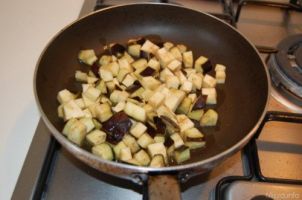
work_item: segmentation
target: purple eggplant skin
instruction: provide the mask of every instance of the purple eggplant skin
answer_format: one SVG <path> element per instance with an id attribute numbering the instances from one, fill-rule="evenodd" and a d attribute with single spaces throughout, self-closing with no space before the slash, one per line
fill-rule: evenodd
<path id="1" fill-rule="evenodd" d="M 141 87 L 143 86 L 141 84 L 137 79 L 132 85 L 127 88 L 126 89 L 127 92 L 132 93 Z"/>
<path id="2" fill-rule="evenodd" d="M 153 139 L 157 133 L 158 133 L 156 129 L 151 125 L 148 123 L 145 124 L 147 128 L 147 131 L 146 131 Z"/>
<path id="3" fill-rule="evenodd" d="M 148 60 L 150 60 L 152 55 L 153 55 L 153 54 L 142 51 L 140 51 L 140 58 L 144 58 Z"/>
<path id="4" fill-rule="evenodd" d="M 97 62 L 98 61 L 94 62 L 92 66 L 91 65 L 91 70 L 96 77 L 99 78 L 100 78 L 99 71 L 99 66 Z"/>
<path id="5" fill-rule="evenodd" d="M 165 134 L 166 130 L 166 125 L 162 120 L 161 118 L 156 116 L 156 117 L 153 118 L 153 120 L 156 126 L 157 132 L 157 133 L 161 134 Z"/>
<path id="6" fill-rule="evenodd" d="M 128 42 L 128 46 L 131 45 L 136 44 L 143 45 L 145 43 L 146 39 L 142 37 L 141 37 L 134 39 L 130 39 Z"/>
<path id="7" fill-rule="evenodd" d="M 152 76 L 155 72 L 156 70 L 150 67 L 145 68 L 141 73 L 140 71 L 140 75 L 144 77 L 148 76 Z"/>
<path id="8" fill-rule="evenodd" d="M 108 120 L 101 125 L 103 125 L 102 128 L 107 134 L 108 132 L 108 139 L 107 137 L 108 142 L 115 144 L 121 141 L 126 133 L 128 133 L 132 125 L 132 123 L 129 117 L 122 111 L 117 113 L 116 113 Z"/>
<path id="9" fill-rule="evenodd" d="M 167 117 L 163 115 L 161 116 L 160 117 L 162 121 L 166 126 L 166 132 L 170 133 L 168 134 L 178 133 L 180 132 L 180 128 L 174 121 Z"/>
<path id="10" fill-rule="evenodd" d="M 112 55 L 113 55 L 119 58 L 123 56 L 125 51 L 126 51 L 126 49 L 123 45 L 116 43 L 112 43 L 114 44 L 110 44 L 109 48 Z"/>
<path id="11" fill-rule="evenodd" d="M 213 66 L 210 60 L 208 59 L 202 66 L 203 70 L 203 74 L 205 74 L 209 72 L 213 69 Z"/>
<path id="12" fill-rule="evenodd" d="M 196 110 L 203 109 L 206 105 L 207 96 L 205 95 L 200 95 L 197 99 L 193 107 L 192 106 L 192 110 Z"/>

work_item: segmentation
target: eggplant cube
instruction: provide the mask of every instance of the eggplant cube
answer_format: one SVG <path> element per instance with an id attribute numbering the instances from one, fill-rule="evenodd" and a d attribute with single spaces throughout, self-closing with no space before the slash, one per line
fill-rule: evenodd
<path id="1" fill-rule="evenodd" d="M 197 97 L 196 93 L 191 93 L 193 94 L 189 94 L 188 97 L 189 98 L 190 98 L 192 102 L 196 102 L 194 101 L 198 98 Z"/>
<path id="2" fill-rule="evenodd" d="M 167 68 L 163 69 L 160 73 L 160 81 L 165 82 L 166 81 L 166 77 L 169 76 L 174 76 L 174 74 Z"/>
<path id="3" fill-rule="evenodd" d="M 118 112 L 122 111 L 123 110 L 124 110 L 126 104 L 125 101 L 119 101 L 121 102 L 117 103 L 115 107 L 112 107 L 112 110 L 117 113 Z"/>
<path id="4" fill-rule="evenodd" d="M 141 150 L 135 154 L 134 155 L 134 159 L 136 159 L 140 164 L 144 166 L 148 166 L 150 162 L 151 161 L 149 155 L 143 150 Z"/>
<path id="5" fill-rule="evenodd" d="M 146 114 L 145 109 L 131 102 L 127 102 L 125 107 L 124 112 L 131 117 L 137 120 L 142 122 L 146 121 Z"/>
<path id="6" fill-rule="evenodd" d="M 89 86 L 91 87 L 88 87 L 88 88 L 85 92 L 84 91 L 82 95 L 89 99 L 90 100 L 94 102 L 97 101 L 97 100 L 100 96 L 101 95 L 101 91 L 99 89 Z"/>
<path id="7" fill-rule="evenodd" d="M 185 97 L 185 92 L 181 91 L 182 90 L 171 89 L 170 91 L 170 95 L 165 98 L 165 100 L 164 104 L 173 112 L 175 112 L 175 111 L 179 105 L 183 100 Z"/>
<path id="8" fill-rule="evenodd" d="M 158 60 L 154 57 L 155 58 L 151 58 L 148 63 L 147 65 L 152 68 L 156 70 L 157 71 L 161 70 L 160 69 L 160 64 Z"/>
<path id="9" fill-rule="evenodd" d="M 165 42 L 163 45 L 165 49 L 166 47 L 166 50 L 170 50 L 174 45 L 173 43 L 169 42 Z"/>
<path id="10" fill-rule="evenodd" d="M 197 72 L 199 72 L 203 73 L 203 69 L 202 65 L 206 63 L 208 60 L 208 58 L 201 56 L 195 61 L 194 67 Z"/>
<path id="11" fill-rule="evenodd" d="M 174 146 L 176 149 L 184 145 L 184 142 L 182 138 L 178 133 L 175 133 L 170 136 L 174 143 Z"/>
<path id="12" fill-rule="evenodd" d="M 187 68 L 192 68 L 193 66 L 193 55 L 192 51 L 188 51 L 183 53 L 183 58 L 184 66 Z"/>
<path id="13" fill-rule="evenodd" d="M 128 134 L 124 135 L 122 142 L 123 141 L 126 145 L 127 146 L 130 148 L 131 152 L 132 153 L 133 153 L 137 152 L 140 148 L 135 138 Z"/>
<path id="14" fill-rule="evenodd" d="M 204 113 L 204 110 L 203 109 L 200 109 L 196 110 L 192 110 L 192 111 L 188 113 L 188 117 L 191 119 L 198 121 L 200 121 L 200 120 Z"/>
<path id="15" fill-rule="evenodd" d="M 174 157 L 175 161 L 179 164 L 189 159 L 190 159 L 190 149 L 186 147 L 182 148 L 181 148 L 174 151 Z"/>
<path id="16" fill-rule="evenodd" d="M 138 138 L 146 132 L 147 128 L 143 123 L 139 122 L 134 125 L 133 126 L 130 130 L 130 132 L 134 137 Z"/>
<path id="17" fill-rule="evenodd" d="M 128 73 L 122 82 L 126 87 L 129 87 L 130 86 L 135 82 L 136 78 L 135 78 L 131 75 L 129 74 Z"/>
<path id="18" fill-rule="evenodd" d="M 87 77 L 88 77 L 87 73 L 85 73 L 81 71 L 79 71 L 77 70 L 75 74 L 75 77 L 76 81 L 85 82 L 87 81 Z"/>
<path id="19" fill-rule="evenodd" d="M 147 39 L 143 45 L 142 44 L 141 50 L 145 52 L 154 54 L 155 55 L 157 51 L 159 48 L 159 47 L 150 41 L 148 40 Z"/>
<path id="20" fill-rule="evenodd" d="M 129 93 L 125 91 L 115 90 L 111 93 L 110 97 L 111 103 L 112 101 L 115 105 L 116 104 L 120 102 L 123 101 L 125 102 L 129 96 Z"/>
<path id="21" fill-rule="evenodd" d="M 125 147 L 127 148 L 122 148 L 120 151 L 120 160 L 125 161 L 125 162 L 132 159 L 132 156 L 131 151 L 129 147 Z"/>
<path id="22" fill-rule="evenodd" d="M 120 159 L 120 155 L 121 149 L 126 148 L 127 148 L 126 144 L 122 141 L 119 142 L 119 143 L 114 146 L 114 148 L 113 148 L 116 159 Z M 130 152 L 131 154 L 131 151 Z"/>
<path id="23" fill-rule="evenodd" d="M 140 57 L 141 45 L 139 44 L 134 44 L 129 46 L 128 47 L 128 52 L 131 56 L 138 57 L 136 58 Z"/>
<path id="24" fill-rule="evenodd" d="M 165 165 L 164 157 L 161 155 L 155 155 L 152 159 L 149 166 L 152 167 L 157 168 L 164 167 Z"/>
<path id="25" fill-rule="evenodd" d="M 142 134 L 138 139 L 137 142 L 142 148 L 147 148 L 148 146 L 149 145 L 153 143 L 154 143 L 154 141 L 152 137 L 147 133 Z"/>
<path id="26" fill-rule="evenodd" d="M 165 95 L 158 91 L 159 92 L 155 92 L 150 98 L 148 102 L 151 105 L 155 108 L 159 107 L 163 102 L 165 98 Z"/>
<path id="27" fill-rule="evenodd" d="M 202 95 L 207 95 L 206 104 L 212 105 L 217 103 L 217 93 L 215 88 L 202 88 Z"/>
<path id="28" fill-rule="evenodd" d="M 113 160 L 114 156 L 114 155 L 111 148 L 109 144 L 105 143 L 104 143 L 96 145 L 92 149 L 92 153 L 97 156 L 98 156 L 106 160 Z"/>
<path id="29" fill-rule="evenodd" d="M 68 136 L 66 137 L 71 141 L 79 146 L 81 146 L 85 138 L 86 134 L 86 128 L 84 124 L 78 120 L 73 120 L 69 122 L 71 123 L 67 123 L 64 128 L 63 131 L 64 134 Z"/>
<path id="30" fill-rule="evenodd" d="M 112 57 L 108 55 L 103 55 L 99 60 L 99 64 L 102 66 L 104 66 L 108 64 L 112 61 Z"/>
<path id="31" fill-rule="evenodd" d="M 84 124 L 86 128 L 86 132 L 89 132 L 95 128 L 94 122 L 93 122 L 92 118 L 83 117 L 85 118 L 80 118 L 82 119 L 78 120 Z"/>
<path id="32" fill-rule="evenodd" d="M 149 76 L 145 76 L 147 77 L 143 77 L 140 82 L 142 86 L 146 89 L 154 90 L 159 86 L 161 85 L 161 82 L 154 78 L 155 77 Z"/>
<path id="33" fill-rule="evenodd" d="M 179 106 L 176 111 L 176 113 L 182 114 L 186 114 L 188 113 L 190 109 L 192 104 L 192 100 L 190 99 L 191 98 L 185 97 Z"/>
<path id="34" fill-rule="evenodd" d="M 178 89 L 178 88 L 180 84 L 180 83 L 179 79 L 175 76 L 174 75 L 172 76 L 166 76 L 166 84 L 168 88 L 171 88 Z"/>
<path id="35" fill-rule="evenodd" d="M 76 104 L 74 100 L 72 100 L 67 103 L 66 103 L 63 105 L 64 117 L 65 120 L 68 120 L 72 118 L 80 118 L 84 116 L 84 113 L 80 107 Z"/>
<path id="36" fill-rule="evenodd" d="M 180 69 L 182 64 L 179 60 L 175 59 L 176 60 L 171 61 L 167 66 L 170 70 L 175 71 L 179 69 Z"/>
<path id="37" fill-rule="evenodd" d="M 124 55 L 121 59 L 126 59 L 128 62 L 130 64 L 135 61 L 134 60 L 125 50 Z M 120 65 L 120 67 L 121 67 L 121 66 Z"/>
<path id="38" fill-rule="evenodd" d="M 214 88 L 216 85 L 216 79 L 211 76 L 207 74 L 204 76 L 202 87 L 205 88 Z"/>
<path id="39" fill-rule="evenodd" d="M 176 59 L 181 62 L 182 62 L 182 55 L 178 47 L 172 47 L 170 50 L 170 52 L 174 57 Z"/>
<path id="40" fill-rule="evenodd" d="M 113 79 L 113 75 L 111 71 L 102 67 L 99 69 L 99 72 L 101 79 L 105 81 L 105 82 L 110 81 L 114 80 Z"/>
<path id="41" fill-rule="evenodd" d="M 68 90 L 67 89 L 63 89 L 65 90 L 62 90 L 58 93 L 57 98 L 57 99 L 61 104 L 69 102 L 71 100 L 75 99 L 75 95 Z"/>
<path id="42" fill-rule="evenodd" d="M 110 105 L 107 103 L 103 103 L 105 104 L 98 104 L 95 106 L 95 110 L 97 118 L 102 122 L 104 122 L 108 120 L 113 114 L 112 114 Z"/>
<path id="43" fill-rule="evenodd" d="M 199 90 L 203 87 L 202 86 L 203 76 L 201 75 L 196 74 L 198 73 L 192 73 L 188 78 L 188 80 L 192 82 L 194 88 L 195 88 Z"/>
<path id="44" fill-rule="evenodd" d="M 167 67 L 170 62 L 174 60 L 174 56 L 168 51 L 164 48 L 159 49 L 156 53 L 156 55 L 162 67 L 165 67 L 163 68 Z"/>
<path id="45" fill-rule="evenodd" d="M 193 83 L 189 81 L 185 81 L 180 88 L 182 90 L 187 93 L 190 93 L 192 91 L 193 87 Z"/>
<path id="46" fill-rule="evenodd" d="M 203 126 L 214 126 L 216 125 L 218 120 L 218 116 L 217 112 L 212 109 L 209 109 L 202 117 L 200 121 L 200 125 Z"/>
<path id="47" fill-rule="evenodd" d="M 118 74 L 120 66 L 119 65 L 119 64 L 115 61 L 116 62 L 112 62 L 105 66 L 102 67 L 105 68 L 109 70 L 109 72 L 110 70 L 112 74 L 115 78 Z"/>
<path id="48" fill-rule="evenodd" d="M 130 64 L 126 58 L 122 58 L 118 60 L 119 68 L 121 70 L 123 69 L 129 71 L 127 72 L 132 72 L 133 70 L 132 66 Z"/>
<path id="49" fill-rule="evenodd" d="M 220 64 L 216 64 L 215 69 L 216 73 L 218 71 L 225 71 L 226 69 L 226 67 L 224 65 Z"/>
<path id="50" fill-rule="evenodd" d="M 176 115 L 177 121 L 179 126 L 181 130 L 181 132 L 187 131 L 186 130 L 194 127 L 194 123 L 185 115 L 183 114 L 179 114 L 181 115 Z"/>
<path id="51" fill-rule="evenodd" d="M 145 69 L 147 66 L 147 60 L 145 59 L 139 59 L 137 60 L 131 64 L 133 68 L 134 67 L 136 70 L 141 69 Z"/>
<path id="52" fill-rule="evenodd" d="M 178 48 L 181 53 L 183 53 L 187 51 L 187 47 L 186 46 L 182 44 L 178 44 L 176 47 Z"/>
<path id="53" fill-rule="evenodd" d="M 102 143 L 106 141 L 106 135 L 108 135 L 104 132 L 100 130 L 96 130 L 98 129 L 92 131 L 86 135 L 86 139 L 90 144 L 94 146 Z"/>
<path id="54" fill-rule="evenodd" d="M 183 84 L 186 80 L 187 82 L 187 78 L 186 77 L 181 70 L 177 70 L 175 73 L 175 74 L 178 78 L 179 79 L 181 84 Z"/>
<path id="55" fill-rule="evenodd" d="M 88 108 L 87 108 L 83 110 L 84 114 L 85 117 L 88 118 L 92 118 L 93 117 L 92 114 Z"/>
<path id="56" fill-rule="evenodd" d="M 167 153 L 166 148 L 163 143 L 159 142 L 161 143 L 157 143 L 149 144 L 148 147 L 148 151 L 152 158 L 153 157 L 157 155 L 162 155 L 166 161 L 167 157 Z"/>
<path id="57" fill-rule="evenodd" d="M 78 55 L 79 60 L 80 60 L 84 63 L 88 65 L 92 65 L 97 59 L 97 58 L 93 49 L 88 49 L 86 50 L 81 50 Z"/>
<path id="58" fill-rule="evenodd" d="M 217 71 L 216 72 L 216 82 L 219 84 L 224 84 L 225 83 L 226 75 L 225 71 L 219 71 L 221 70 Z"/>
<path id="59" fill-rule="evenodd" d="M 193 127 L 193 128 L 188 129 L 184 132 L 186 136 L 186 137 L 196 139 L 203 138 L 204 136 L 197 128 Z"/>

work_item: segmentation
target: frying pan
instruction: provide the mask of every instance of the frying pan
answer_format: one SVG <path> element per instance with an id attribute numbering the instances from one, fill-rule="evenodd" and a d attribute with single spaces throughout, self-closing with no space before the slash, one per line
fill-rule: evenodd
<path id="1" fill-rule="evenodd" d="M 149 185 L 149 199 L 156 199 L 163 198 L 168 199 L 180 199 L 178 180 L 186 180 L 193 176 L 210 170 L 223 160 L 241 149 L 255 133 L 265 114 L 269 96 L 269 84 L 268 73 L 259 55 L 253 45 L 243 36 L 230 26 L 222 21 L 207 14 L 178 6 L 166 4 L 130 4 L 105 9 L 95 12 L 76 21 L 59 32 L 49 43 L 41 55 L 36 68 L 34 80 L 34 87 L 37 103 L 43 119 L 45 123 L 59 143 L 76 157 L 88 165 L 106 173 L 131 180 L 139 184 L 144 184 L 146 180 Z M 140 167 L 104 160 L 75 145 L 67 140 L 61 133 L 63 122 L 57 115 L 57 105 L 56 96 L 59 91 L 65 88 L 75 90 L 74 75 L 76 70 L 84 70 L 88 67 L 80 64 L 77 59 L 78 52 L 85 48 L 93 48 L 97 53 L 101 53 L 104 45 L 114 42 L 125 43 L 127 39 L 150 35 L 161 37 L 163 41 L 169 41 L 186 44 L 193 51 L 196 56 L 202 55 L 210 58 L 214 63 L 221 63 L 227 66 L 227 79 L 225 85 L 218 86 L 218 102 L 216 109 L 219 114 L 219 121 L 216 127 L 203 129 L 207 143 L 206 149 L 194 153 L 191 160 L 181 165 L 160 168 Z"/>

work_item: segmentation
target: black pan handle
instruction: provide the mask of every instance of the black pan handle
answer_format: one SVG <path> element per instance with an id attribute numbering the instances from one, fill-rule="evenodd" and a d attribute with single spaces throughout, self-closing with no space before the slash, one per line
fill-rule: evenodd
<path id="1" fill-rule="evenodd" d="M 148 179 L 146 187 L 147 191 L 144 192 L 143 196 L 143 200 L 181 200 L 181 195 L 180 186 L 177 177 L 172 175 L 155 175 L 153 176 L 149 176 Z"/>
<path id="2" fill-rule="evenodd" d="M 283 122 L 298 123 L 302 123 L 302 114 L 296 113 L 292 113 L 276 111 L 268 111 L 266 115 L 266 121 L 279 121 Z"/>

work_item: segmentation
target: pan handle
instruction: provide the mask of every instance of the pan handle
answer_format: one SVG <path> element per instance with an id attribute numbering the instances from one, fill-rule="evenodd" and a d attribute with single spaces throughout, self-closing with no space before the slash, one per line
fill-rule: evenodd
<path id="1" fill-rule="evenodd" d="M 144 191 L 143 198 L 143 200 L 181 200 L 181 195 L 180 186 L 177 177 L 172 175 L 155 175 L 153 176 L 149 176 L 148 179 L 146 187 L 146 191 Z"/>

